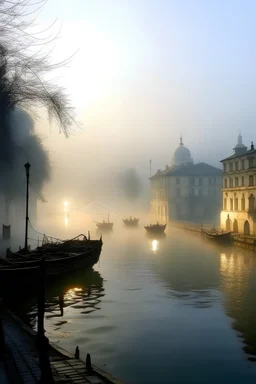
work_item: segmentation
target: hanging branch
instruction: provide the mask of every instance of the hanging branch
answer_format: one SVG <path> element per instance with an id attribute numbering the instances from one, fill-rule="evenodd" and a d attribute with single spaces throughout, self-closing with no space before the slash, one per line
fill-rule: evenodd
<path id="1" fill-rule="evenodd" d="M 52 64 L 49 53 L 42 53 L 42 48 L 57 38 L 57 35 L 50 34 L 47 38 L 41 37 L 39 33 L 32 34 L 27 31 L 34 26 L 34 21 L 30 17 L 36 18 L 38 13 L 46 2 L 46 0 L 40 0 L 36 1 L 28 0 L 0 0 L 0 113 L 5 115 L 1 118 L 1 123 L 7 123 L 10 112 L 17 107 L 25 108 L 29 111 L 36 107 L 43 107 L 48 111 L 48 115 L 50 120 L 54 119 L 58 124 L 62 132 L 67 136 L 71 125 L 75 123 L 74 116 L 74 111 L 70 104 L 69 98 L 63 88 L 44 79 L 50 72 L 67 64 L 69 60 L 64 61 L 60 63 Z M 39 50 L 34 49 L 39 46 Z M 31 55 L 30 51 L 34 51 Z"/>

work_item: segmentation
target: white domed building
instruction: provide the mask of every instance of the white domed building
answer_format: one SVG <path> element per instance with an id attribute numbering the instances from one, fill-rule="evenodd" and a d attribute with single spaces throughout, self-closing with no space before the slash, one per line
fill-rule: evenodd
<path id="1" fill-rule="evenodd" d="M 190 150 L 184 146 L 183 141 L 181 136 L 179 145 L 173 154 L 172 166 L 166 166 L 165 170 L 158 170 L 157 173 L 150 178 L 151 184 L 151 212 L 153 220 L 164 223 L 174 220 L 178 220 L 198 222 L 202 221 L 212 223 L 215 225 L 219 225 L 219 213 L 221 206 L 222 170 L 202 162 L 195 164 L 194 165 Z"/>
<path id="2" fill-rule="evenodd" d="M 191 156 L 190 150 L 186 147 L 184 145 L 182 139 L 182 137 L 180 137 L 180 141 L 179 145 L 175 151 L 174 153 L 173 160 L 173 166 L 186 166 L 191 165 L 193 164 L 193 160 Z"/>

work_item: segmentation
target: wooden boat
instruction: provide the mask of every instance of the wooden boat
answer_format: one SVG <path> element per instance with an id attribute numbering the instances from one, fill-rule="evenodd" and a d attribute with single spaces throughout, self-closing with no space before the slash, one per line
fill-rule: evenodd
<path id="1" fill-rule="evenodd" d="M 37 247 L 37 251 L 41 251 L 45 252 L 45 251 L 53 253 L 54 252 L 83 252 L 90 249 L 93 250 L 103 246 L 102 245 L 102 237 L 98 240 L 92 240 L 88 238 L 83 234 L 81 234 L 69 240 L 59 240 L 55 242 L 43 241 L 43 243 L 41 247 Z"/>
<path id="2" fill-rule="evenodd" d="M 140 219 L 135 217 L 129 216 L 131 217 L 123 219 L 123 223 L 127 226 L 137 226 L 139 222 Z"/>
<path id="3" fill-rule="evenodd" d="M 207 239 L 211 241 L 215 242 L 219 244 L 231 244 L 233 240 L 231 232 L 225 232 L 221 233 L 217 232 L 213 232 L 209 231 L 209 232 L 202 230 L 202 235 Z"/>
<path id="4" fill-rule="evenodd" d="M 162 224 L 156 223 L 158 224 L 151 224 L 144 227 L 148 233 L 153 234 L 160 234 L 164 233 L 164 232 L 166 228 L 166 224 Z"/>
<path id="5" fill-rule="evenodd" d="M 71 272 L 78 269 L 91 268 L 99 259 L 102 247 L 102 239 L 98 240 L 73 240 L 67 241 L 62 244 L 46 244 L 29 253 L 25 254 L 23 250 L 19 252 L 14 253 L 8 250 L 6 259 L 1 258 L 0 263 L 0 288 L 5 289 L 11 282 L 12 286 L 18 284 L 21 289 L 27 286 L 33 286 L 32 283 L 36 285 L 36 277 L 42 255 L 45 259 L 46 271 L 47 280 L 51 280 L 63 275 L 67 275 Z"/>
<path id="6" fill-rule="evenodd" d="M 108 214 L 108 219 L 107 223 L 104 219 L 103 222 L 95 222 L 97 227 L 102 230 L 111 230 L 113 229 L 113 225 L 114 223 L 109 221 L 109 216 Z"/>
<path id="7" fill-rule="evenodd" d="M 37 254 L 30 253 L 32 254 L 22 257 L 19 254 L 14 261 L 13 257 L 9 261 L 9 265 L 1 266 L 0 269 L 0 289 L 6 289 L 9 285 L 14 286 L 18 284 L 19 290 L 27 286 L 35 286 L 39 269 L 40 259 Z M 96 249 L 98 250 L 87 250 L 81 253 L 65 253 L 57 252 L 54 254 L 45 253 L 44 258 L 45 256 L 46 274 L 47 280 L 54 280 L 60 276 L 69 274 L 72 271 L 82 268 L 88 268 L 93 266 L 99 259 L 101 248 Z"/>

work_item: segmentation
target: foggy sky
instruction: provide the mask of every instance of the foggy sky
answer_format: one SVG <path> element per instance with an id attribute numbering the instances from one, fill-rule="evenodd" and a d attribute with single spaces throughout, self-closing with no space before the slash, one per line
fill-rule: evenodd
<path id="1" fill-rule="evenodd" d="M 213 1 L 195 0 L 136 0 L 104 1 L 76 0 L 76 7 L 68 0 L 49 0 L 39 18 L 38 25 L 46 26 L 57 16 L 62 23 L 61 38 L 57 42 L 53 57 L 65 58 L 79 49 L 69 66 L 60 71 L 60 83 L 66 86 L 79 113 L 79 119 L 83 124 L 83 131 L 76 131 L 72 137 L 66 141 L 63 137 L 53 134 L 42 122 L 37 130 L 48 135 L 44 143 L 49 148 L 56 185 L 65 185 L 64 172 L 68 172 L 71 179 L 77 182 L 77 188 L 99 179 L 110 179 L 106 176 L 125 168 L 135 168 L 146 180 L 149 175 L 148 159 L 152 159 L 152 172 L 172 162 L 173 153 L 179 142 L 179 137 L 182 132 L 184 144 L 190 149 L 195 162 L 204 161 L 221 168 L 219 160 L 232 153 L 240 130 L 247 146 L 254 139 L 255 113 L 255 29 L 256 1 L 218 0 Z"/>

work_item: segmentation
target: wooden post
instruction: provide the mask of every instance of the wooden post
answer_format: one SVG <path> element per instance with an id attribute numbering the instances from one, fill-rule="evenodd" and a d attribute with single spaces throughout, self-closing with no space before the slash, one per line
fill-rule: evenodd
<path id="1" fill-rule="evenodd" d="M 80 358 L 80 353 L 79 348 L 77 345 L 75 352 L 75 358 L 78 359 Z"/>
<path id="2" fill-rule="evenodd" d="M 86 359 L 86 367 L 88 372 L 91 372 L 93 370 L 92 367 L 91 362 L 91 358 L 90 354 L 87 354 Z"/>
<path id="3" fill-rule="evenodd" d="M 41 377 L 39 383 L 42 384 L 53 384 L 54 382 L 52 374 L 48 352 L 49 348 L 49 341 L 45 334 L 44 324 L 45 304 L 45 298 L 46 276 L 46 264 L 45 259 L 43 256 L 40 262 L 39 273 L 39 277 L 38 281 L 39 285 L 38 310 L 38 315 L 37 338 L 37 344 L 39 356 L 39 364 L 41 371 Z"/>

